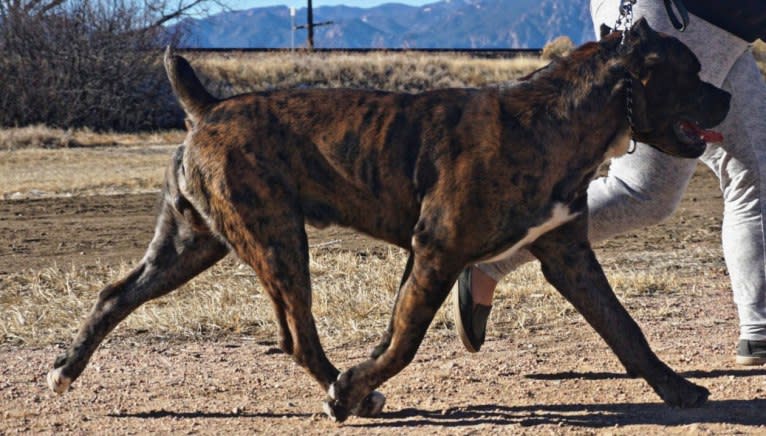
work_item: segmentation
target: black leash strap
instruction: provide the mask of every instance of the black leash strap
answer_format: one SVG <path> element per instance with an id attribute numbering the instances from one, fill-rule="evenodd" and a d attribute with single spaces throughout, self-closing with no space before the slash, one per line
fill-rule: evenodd
<path id="1" fill-rule="evenodd" d="M 664 4 L 669 18 L 672 24 L 678 31 L 683 32 L 688 25 L 689 19 L 687 10 L 682 0 L 664 0 Z M 673 6 L 680 16 L 680 21 L 673 8 Z"/>

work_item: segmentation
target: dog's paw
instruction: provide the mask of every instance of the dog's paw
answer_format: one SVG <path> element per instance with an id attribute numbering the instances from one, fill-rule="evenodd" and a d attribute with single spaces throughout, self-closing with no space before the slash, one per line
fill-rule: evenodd
<path id="1" fill-rule="evenodd" d="M 710 394 L 709 390 L 704 387 L 689 383 L 690 386 L 681 393 L 679 403 L 675 406 L 683 408 L 694 408 L 702 406 L 707 400 Z"/>
<path id="2" fill-rule="evenodd" d="M 328 398 L 323 403 L 323 410 L 326 415 L 332 420 L 336 422 L 344 422 L 348 418 L 350 414 L 347 408 L 334 399 Z"/>
<path id="3" fill-rule="evenodd" d="M 385 395 L 377 391 L 372 391 L 352 412 L 353 415 L 361 417 L 376 417 L 381 413 L 386 401 Z"/>
<path id="4" fill-rule="evenodd" d="M 338 391 L 340 388 L 336 386 L 337 382 L 330 385 L 327 392 L 328 397 L 323 403 L 323 410 L 328 417 L 337 422 L 343 422 L 351 415 L 362 417 L 374 417 L 380 414 L 385 404 L 386 400 L 385 396 L 381 393 L 377 391 L 371 392 L 360 402 L 354 407 L 350 408 L 342 402 Z"/>
<path id="5" fill-rule="evenodd" d="M 678 380 L 663 389 L 657 390 L 664 402 L 671 407 L 684 408 L 693 408 L 702 406 L 708 399 L 710 393 L 705 387 L 699 386 L 684 379 L 678 376 Z"/>
<path id="6" fill-rule="evenodd" d="M 57 368 L 50 371 L 47 375 L 47 383 L 49 388 L 54 392 L 58 394 L 62 394 L 67 391 L 72 381 L 72 379 L 63 375 L 61 368 Z"/>
<path id="7" fill-rule="evenodd" d="M 323 401 L 323 411 L 330 419 L 336 422 L 342 422 L 346 420 L 350 414 L 347 407 L 345 407 L 339 400 L 338 388 L 336 386 L 336 381 L 329 386 L 327 393 L 328 398 Z"/>

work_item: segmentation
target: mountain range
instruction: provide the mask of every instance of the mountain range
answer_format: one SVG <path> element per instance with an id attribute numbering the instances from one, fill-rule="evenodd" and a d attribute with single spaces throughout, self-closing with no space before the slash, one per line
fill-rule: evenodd
<path id="1" fill-rule="evenodd" d="M 577 45 L 594 37 L 588 11 L 588 0 L 443 0 L 419 7 L 393 3 L 367 8 L 347 6 L 327 6 L 314 8 L 314 23 L 332 21 L 332 24 L 315 27 L 315 47 L 320 48 L 541 48 L 547 42 L 560 35 L 568 35 Z M 204 48 L 286 48 L 291 46 L 291 16 L 287 6 L 274 6 L 224 12 L 200 19 L 188 19 L 180 23 L 186 34 L 184 46 Z M 295 30 L 295 47 L 305 46 L 306 30 Z M 294 23 L 306 24 L 306 7 L 297 10 Z"/>

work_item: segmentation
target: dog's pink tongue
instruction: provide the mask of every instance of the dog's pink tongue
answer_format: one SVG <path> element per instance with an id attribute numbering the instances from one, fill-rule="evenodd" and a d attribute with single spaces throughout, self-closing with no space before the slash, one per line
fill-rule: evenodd
<path id="1" fill-rule="evenodd" d="M 723 142 L 724 138 L 720 132 L 710 130 L 698 129 L 700 138 L 704 140 L 707 143 L 718 143 Z"/>
<path id="2" fill-rule="evenodd" d="M 706 130 L 701 128 L 694 123 L 686 121 L 683 121 L 682 124 L 683 129 L 693 135 L 702 139 L 707 143 L 719 143 L 723 141 L 723 135 L 719 132 L 711 130 Z"/>

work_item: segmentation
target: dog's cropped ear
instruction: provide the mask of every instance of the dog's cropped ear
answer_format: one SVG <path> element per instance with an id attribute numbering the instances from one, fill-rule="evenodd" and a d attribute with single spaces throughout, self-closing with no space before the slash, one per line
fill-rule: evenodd
<path id="1" fill-rule="evenodd" d="M 653 43 L 658 37 L 657 33 L 650 27 L 645 19 L 641 18 L 634 24 L 626 35 L 624 46 L 621 50 L 622 51 L 623 65 L 634 78 L 643 79 L 651 66 L 656 64 L 660 61 L 658 53 L 649 50 Z"/>
<path id="2" fill-rule="evenodd" d="M 607 25 L 602 23 L 600 26 L 600 39 L 602 39 L 606 36 L 613 32 L 613 29 L 611 28 Z"/>
<path id="3" fill-rule="evenodd" d="M 620 45 L 621 41 L 621 36 L 615 32 L 612 28 L 607 25 L 602 23 L 600 26 L 600 35 L 599 44 L 608 50 L 613 50 Z"/>
<path id="4" fill-rule="evenodd" d="M 638 41 L 647 41 L 653 37 L 656 33 L 649 25 L 645 18 L 642 17 L 631 27 L 630 34 L 634 36 Z"/>

